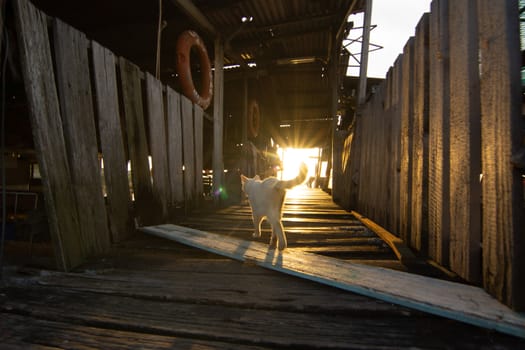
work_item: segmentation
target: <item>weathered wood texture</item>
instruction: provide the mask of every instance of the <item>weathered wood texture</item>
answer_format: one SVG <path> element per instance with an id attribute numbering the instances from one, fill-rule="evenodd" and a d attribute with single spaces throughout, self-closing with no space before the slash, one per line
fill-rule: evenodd
<path id="1" fill-rule="evenodd" d="M 423 349 L 465 348 L 511 350 L 525 347 L 522 339 L 414 311 L 410 309 L 257 267 L 251 263 L 242 263 L 193 249 L 159 238 L 138 236 L 115 248 L 111 255 L 87 265 L 73 274 L 24 269 L 0 289 L 0 331 L 3 347 L 18 349 L 82 348 L 111 349 L 284 349 L 394 349 L 415 347 Z"/>
<path id="2" fill-rule="evenodd" d="M 201 349 L 394 349 L 416 347 L 420 349 L 522 349 L 525 343 L 524 339 L 421 312 L 394 304 L 259 267 L 261 261 L 250 257 L 243 263 L 157 237 L 138 234 L 114 246 L 109 254 L 99 259 L 93 259 L 72 273 L 9 267 L 0 290 L 0 333 L 4 347 L 35 348 L 162 349 L 184 348 Z M 184 218 L 185 224 L 216 232 L 211 239 L 192 233 L 187 239 L 196 239 L 210 246 L 230 245 L 232 256 L 249 255 L 252 249 L 264 252 L 266 266 L 282 267 L 292 265 L 301 270 L 321 270 L 329 275 L 342 268 L 341 277 L 358 280 L 371 273 L 365 283 L 383 285 L 391 295 L 394 291 L 405 290 L 414 295 L 424 296 L 437 286 L 452 286 L 438 300 L 453 300 L 453 304 L 467 305 L 470 315 L 476 310 L 487 311 L 485 305 L 454 297 L 461 286 L 447 282 L 423 279 L 419 276 L 400 274 L 377 266 L 405 270 L 387 246 L 353 216 L 333 203 L 329 195 L 318 189 L 304 188 L 289 191 L 284 210 L 285 227 L 289 240 L 289 248 L 280 256 L 266 244 L 270 233 L 265 225 L 262 239 L 254 239 L 249 207 L 247 203 L 211 212 L 195 212 Z M 326 255 L 335 255 L 331 247 L 348 249 L 333 260 L 307 251 L 314 251 Z M 517 319 L 512 315 L 499 318 L 497 324 L 508 324 Z M 467 290 L 487 296 L 481 289 L 465 286 Z M 309 257 L 312 261 L 298 263 L 301 257 Z M 507 308 L 496 303 L 496 308 L 510 312 Z M 377 292 L 364 288 L 360 292 Z"/>
<path id="3" fill-rule="evenodd" d="M 142 94 L 141 73 L 139 67 L 124 58 L 120 57 L 119 64 L 121 80 L 123 107 L 126 124 L 126 131 L 129 159 L 130 159 L 134 199 L 136 215 L 140 225 L 149 223 L 158 222 L 159 202 L 155 201 L 153 195 L 151 174 L 149 166 L 149 152 L 145 124 Z"/>
<path id="4" fill-rule="evenodd" d="M 342 142 L 344 164 L 349 163 L 349 171 L 333 175 L 349 177 L 343 183 L 346 187 L 343 192 L 348 197 L 340 201 L 345 208 L 352 209 L 370 218 L 398 236 L 421 255 L 428 256 L 472 283 L 483 286 L 499 300 L 519 310 L 525 310 L 525 285 L 522 280 L 525 251 L 523 242 L 524 212 L 522 176 L 523 170 L 513 166 L 512 159 L 523 147 L 523 119 L 521 115 L 521 88 L 519 78 L 520 52 L 518 24 L 519 15 L 516 3 L 495 6 L 486 2 L 433 0 L 430 14 L 424 14 L 416 29 L 416 37 L 410 38 L 384 81 L 360 111 L 350 135 Z"/>
<path id="5" fill-rule="evenodd" d="M 184 203 L 183 157 L 183 151 L 181 146 L 182 142 L 182 124 L 180 102 L 181 96 L 168 86 L 166 92 L 167 107 L 168 147 L 167 151 L 170 177 L 170 199 L 169 203 L 170 211 L 178 205 Z"/>
<path id="6" fill-rule="evenodd" d="M 517 309 L 525 309 L 525 253 L 525 207 L 523 203 L 523 179 L 518 169 L 512 166 L 510 157 L 525 147 L 525 123 L 521 111 L 522 97 L 520 93 L 520 52 L 518 24 L 518 6 L 513 2 L 506 2 L 499 4 L 484 0 L 478 2 L 480 26 L 484 30 L 480 32 L 481 80 L 482 168 L 483 224 L 483 281 L 487 290 L 501 300 Z"/>
<path id="7" fill-rule="evenodd" d="M 168 201 L 171 196 L 170 192 L 169 181 L 166 129 L 166 121 L 164 109 L 164 100 L 162 88 L 162 83 L 150 74 L 145 73 L 146 99 L 148 115 L 149 146 L 152 162 L 153 194 L 156 202 L 160 204 L 160 221 L 165 222 L 168 216 Z"/>
<path id="8" fill-rule="evenodd" d="M 66 148 L 71 174 L 71 186 L 75 195 L 83 246 L 86 257 L 99 254 L 109 248 L 110 240 L 106 210 L 102 190 L 100 163 L 98 159 L 98 148 L 89 70 L 88 41 L 84 34 L 71 27 L 59 20 L 55 19 L 53 27 L 58 91 L 61 108 L 62 128 L 65 138 Z"/>
<path id="9" fill-rule="evenodd" d="M 479 283 L 481 275 L 481 269 L 479 265 L 481 249 L 481 231 L 480 204 L 481 192 L 480 181 L 481 165 L 479 77 L 478 65 L 472 63 L 477 62 L 479 56 L 477 38 L 478 29 L 477 22 L 476 1 L 470 0 L 462 2 L 453 2 L 449 3 L 450 17 L 450 74 L 453 78 L 450 87 L 450 190 L 451 197 L 450 258 L 451 268 L 467 280 Z"/>
<path id="10" fill-rule="evenodd" d="M 426 312 L 472 324 L 497 330 L 525 339 L 525 317 L 496 301 L 482 289 L 468 285 L 439 280 L 408 273 L 351 263 L 332 258 L 305 252 L 295 249 L 280 251 L 270 248 L 265 244 L 243 240 L 175 225 L 160 225 L 141 228 L 141 231 L 178 242 L 237 260 L 250 262 L 269 269 L 300 277 L 345 290 Z"/>
<path id="11" fill-rule="evenodd" d="M 75 197 L 73 190 L 70 186 L 71 176 L 66 150 L 66 146 L 62 130 L 62 123 L 48 34 L 47 18 L 30 3 L 24 0 L 13 2 L 15 12 L 19 47 L 25 88 L 30 111 L 30 118 L 37 157 L 42 176 L 43 190 L 46 206 L 48 221 L 58 267 L 63 270 L 68 270 L 82 262 L 85 257 L 83 248 Z"/>
<path id="12" fill-rule="evenodd" d="M 449 119 L 450 111 L 450 102 L 449 93 L 450 89 L 448 29 L 448 0 L 432 1 L 432 9 L 430 17 L 429 60 L 430 69 L 429 80 L 429 88 L 432 92 L 429 97 L 429 112 L 432 117 L 429 120 L 429 225 L 428 250 L 429 256 L 437 262 L 448 267 L 449 263 L 450 229 L 450 206 L 449 179 L 448 175 L 450 167 L 450 123 Z"/>
<path id="13" fill-rule="evenodd" d="M 195 153 L 194 144 L 195 146 L 194 139 L 195 138 L 194 127 L 193 106 L 190 100 L 184 96 L 180 96 L 181 106 L 182 131 L 183 143 L 184 184 L 184 190 L 185 200 L 188 202 L 194 198 L 195 188 L 195 166 L 194 151 Z M 192 206 L 196 203 L 193 203 Z"/>
<path id="14" fill-rule="evenodd" d="M 414 91 L 414 39 L 412 36 L 406 44 L 403 51 L 403 60 L 401 61 L 403 73 L 401 86 L 400 129 L 400 146 L 401 150 L 400 155 L 400 219 L 399 235 L 404 241 L 411 242 L 411 218 L 412 176 L 412 159 L 413 133 L 413 122 L 414 105 L 413 101 Z"/>
<path id="15" fill-rule="evenodd" d="M 59 20 L 51 20 L 26 0 L 15 1 L 15 13 L 24 81 L 30 108 L 32 131 L 43 181 L 43 189 L 50 228 L 59 268 L 67 271 L 82 262 L 86 257 L 101 254 L 109 247 L 111 240 L 117 242 L 127 237 L 136 223 L 153 224 L 163 221 L 179 207 L 193 205 L 202 193 L 200 171 L 196 175 L 196 167 L 202 169 L 204 120 L 202 110 L 198 110 L 194 119 L 192 102 L 182 102 L 178 94 L 157 80 L 141 71 L 137 66 L 123 58 L 116 59 L 110 51 L 91 41 L 83 34 Z M 182 149 L 186 154 L 185 162 L 192 165 L 189 169 L 191 185 L 185 198 L 181 195 L 184 183 L 182 177 Z M 183 148 L 182 124 L 190 130 L 187 143 Z M 181 123 L 181 103 L 184 104 L 186 123 Z M 128 160 L 131 165 L 131 187 L 128 179 Z M 150 158 L 154 169 L 152 174 L 149 164 Z M 52 41 L 47 33 L 53 33 Z"/>
<path id="16" fill-rule="evenodd" d="M 411 225 L 410 245 L 422 254 L 427 254 L 428 240 L 428 137 L 429 126 L 428 107 L 429 92 L 428 88 L 429 62 L 428 52 L 429 28 L 429 14 L 424 14 L 417 25 L 414 46 L 414 98 L 413 102 L 414 104 L 411 165 L 412 169 L 411 194 Z"/>
<path id="17" fill-rule="evenodd" d="M 203 154 L 204 141 L 203 139 L 204 117 L 204 112 L 202 108 L 198 105 L 194 105 L 194 154 Z M 203 194 L 203 183 L 202 179 L 203 165 L 203 158 L 194 156 L 195 162 L 195 191 L 194 198 L 201 198 Z"/>
<path id="18" fill-rule="evenodd" d="M 113 53 L 96 42 L 92 42 L 93 72 L 95 100 L 95 104 L 98 120 L 98 128 L 101 150 L 103 157 L 105 188 L 110 231 L 113 242 L 120 242 L 131 234 L 133 219 L 130 191 L 127 174 L 126 150 L 123 138 L 123 133 L 119 107 L 118 97 L 116 67 L 116 59 Z"/>

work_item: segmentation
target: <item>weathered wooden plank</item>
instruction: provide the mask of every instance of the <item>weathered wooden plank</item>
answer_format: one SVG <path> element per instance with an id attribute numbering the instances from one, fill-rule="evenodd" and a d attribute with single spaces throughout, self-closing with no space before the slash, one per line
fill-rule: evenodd
<path id="1" fill-rule="evenodd" d="M 525 148 L 525 124 L 521 110 L 522 103 L 520 73 L 521 66 L 518 24 L 518 6 L 512 1 L 498 4 L 484 0 L 478 2 L 479 6 L 481 73 L 482 162 L 483 226 L 483 279 L 486 290 L 500 300 L 510 306 L 521 311 L 525 310 L 525 245 L 525 208 L 523 194 L 523 180 L 520 170 L 511 166 L 511 156 Z"/>
<path id="2" fill-rule="evenodd" d="M 451 78 L 450 91 L 450 219 L 450 265 L 452 270 L 470 282 L 479 283 L 481 279 L 481 220 L 480 216 L 481 196 L 480 176 L 481 170 L 480 127 L 480 101 L 478 64 L 471 64 L 478 61 L 479 54 L 478 49 L 477 6 L 474 0 L 466 1 L 450 1 L 449 6 L 450 20 L 449 24 L 450 32 L 450 74 Z"/>
<path id="3" fill-rule="evenodd" d="M 153 259 L 146 256 L 142 264 L 124 269 L 113 269 L 109 272 L 99 272 L 95 274 L 53 274 L 39 279 L 38 284 L 42 286 L 58 288 L 63 290 L 72 289 L 89 293 L 134 297 L 138 296 L 152 300 L 199 304 L 210 304 L 248 308 L 282 310 L 298 312 L 347 313 L 358 312 L 365 313 L 380 312 L 386 314 L 400 316 L 408 310 L 377 300 L 321 285 L 306 280 L 296 279 L 269 270 L 227 259 L 216 260 L 210 259 L 184 259 L 182 255 L 163 254 L 162 259 Z M 160 269 L 149 269 L 146 275 L 144 268 L 160 262 L 164 266 Z M 229 290 L 226 286 L 232 286 Z"/>
<path id="4" fill-rule="evenodd" d="M 58 268 L 66 271 L 82 263 L 85 256 L 82 249 L 78 213 L 76 209 L 76 202 L 72 187 L 68 186 L 71 182 L 71 176 L 66 153 L 66 146 L 62 130 L 62 124 L 49 41 L 46 16 L 36 9 L 29 1 L 21 0 L 13 3 L 15 14 L 19 48 L 25 89 L 29 107 L 29 114 L 38 162 L 42 177 L 44 198 L 46 202 L 46 210 Z"/>
<path id="5" fill-rule="evenodd" d="M 133 190 L 136 216 L 140 223 L 155 222 L 158 211 L 158 203 L 154 201 L 152 189 L 152 183 L 148 157 L 149 155 L 144 116 L 140 71 L 138 67 L 124 58 L 120 57 L 119 62 L 124 113 L 126 124 L 126 129 L 128 153 L 131 163 L 131 169 L 133 184 Z"/>
<path id="6" fill-rule="evenodd" d="M 218 195 L 224 184 L 224 162 L 223 158 L 224 120 L 224 66 L 224 40 L 219 36 L 215 38 L 214 49 L 214 70 L 213 99 L 213 149 L 212 153 L 213 185 L 213 192 L 216 200 L 220 199 Z"/>
<path id="7" fill-rule="evenodd" d="M 181 109 L 182 125 L 183 147 L 184 175 L 184 192 L 186 204 L 187 206 L 191 207 L 195 198 L 195 151 L 194 136 L 193 105 L 191 101 L 184 96 L 181 96 Z"/>
<path id="8" fill-rule="evenodd" d="M 429 39 L 430 50 L 429 59 L 430 70 L 429 79 L 430 90 L 429 103 L 429 158 L 429 256 L 441 265 L 449 267 L 450 200 L 449 179 L 448 175 L 450 170 L 450 129 L 449 116 L 450 112 L 449 75 L 449 55 L 448 0 L 432 1 L 430 18 Z"/>
<path id="9" fill-rule="evenodd" d="M 525 317 L 494 300 L 482 289 L 468 285 L 444 281 L 402 272 L 349 263 L 336 259 L 299 251 L 286 250 L 281 252 L 257 242 L 240 240 L 175 225 L 161 225 L 139 228 L 143 232 L 162 237 L 214 253 L 242 261 L 248 261 L 260 266 L 360 294 L 445 317 L 525 338 Z"/>
<path id="10" fill-rule="evenodd" d="M 461 343 L 481 347 L 490 337 L 466 339 L 461 336 L 462 332 L 473 329 L 458 323 L 451 333 L 450 327 L 439 327 L 443 320 L 436 317 L 428 317 L 424 319 L 385 314 L 380 317 L 360 317 L 356 323 L 354 313 L 292 312 L 284 310 L 247 308 L 208 304 L 170 302 L 166 300 L 150 300 L 146 298 L 98 294 L 94 295 L 72 290 L 63 291 L 41 286 L 37 288 L 11 288 L 5 291 L 9 299 L 5 304 L 0 306 L 0 310 L 10 309 L 12 313 L 24 314 L 34 319 L 45 319 L 52 322 L 62 322 L 86 327 L 104 328 L 109 331 L 122 330 L 133 333 L 137 336 L 144 334 L 159 334 L 179 338 L 205 339 L 209 341 L 229 343 L 234 348 L 242 348 L 246 345 L 251 346 L 265 346 L 271 348 L 323 348 L 338 349 L 359 348 L 363 346 L 363 339 L 368 347 L 383 349 L 416 346 L 429 343 L 420 335 L 432 328 L 435 348 L 448 348 L 462 339 Z M 522 343 L 520 339 L 495 335 L 505 349 L 509 349 Z M 274 298 L 280 298 L 279 294 L 274 294 Z M 382 336 L 377 336 L 379 329 Z M 279 323 L 276 328 L 276 319 Z"/>
<path id="11" fill-rule="evenodd" d="M 162 89 L 162 83 L 149 73 L 145 73 L 145 81 L 146 91 L 147 115 L 149 137 L 149 148 L 151 152 L 152 163 L 153 193 L 155 199 L 161 206 L 161 213 L 160 217 L 163 222 L 168 218 L 168 201 L 171 196 L 169 183 L 168 158 L 167 149 L 166 122 L 164 108 L 164 101 Z"/>
<path id="12" fill-rule="evenodd" d="M 400 113 L 401 109 L 400 95 L 402 79 L 402 56 L 399 55 L 394 64 L 392 79 L 393 79 L 392 88 L 392 107 L 389 112 L 391 120 L 391 128 L 389 149 L 390 159 L 390 184 L 388 190 L 390 194 L 390 223 L 387 227 L 395 234 L 399 236 L 400 228 L 400 174 L 401 152 L 401 143 L 400 139 L 401 133 L 401 117 Z"/>
<path id="13" fill-rule="evenodd" d="M 381 227 L 371 220 L 368 219 L 353 211 L 352 214 L 357 218 L 365 225 L 370 229 L 376 233 L 381 239 L 387 243 L 394 252 L 399 261 L 404 264 L 410 264 L 416 262 L 416 257 L 413 253 L 400 238 L 395 236 Z"/>
<path id="14" fill-rule="evenodd" d="M 414 85 L 414 37 L 411 37 L 404 46 L 402 62 L 402 71 L 400 117 L 400 183 L 399 187 L 400 197 L 400 208 L 399 212 L 400 218 L 400 229 L 399 236 L 406 242 L 411 242 L 411 207 L 412 187 L 411 183 L 412 179 L 412 151 L 413 143 Z"/>
<path id="15" fill-rule="evenodd" d="M 411 165 L 412 169 L 411 194 L 411 226 L 410 245 L 424 255 L 428 255 L 428 148 L 429 112 L 428 108 L 429 90 L 429 52 L 428 48 L 429 32 L 429 14 L 425 13 L 421 18 L 416 28 L 416 33 L 414 47 L 414 104 Z"/>
<path id="16" fill-rule="evenodd" d="M 98 123 L 98 130 L 100 137 L 100 143 L 104 165 L 103 169 L 107 196 L 107 208 L 111 235 L 113 242 L 121 241 L 130 235 L 133 225 L 130 191 L 128 179 L 126 155 L 123 137 L 123 129 L 121 124 L 116 75 L 116 60 L 113 53 L 96 42 L 92 42 L 93 78 L 95 98 L 95 106 Z"/>
<path id="17" fill-rule="evenodd" d="M 181 114 L 180 95 L 170 87 L 166 87 L 167 113 L 167 129 L 168 134 L 167 139 L 168 147 L 167 151 L 168 155 L 168 159 L 170 180 L 170 191 L 171 195 L 169 204 L 170 210 L 184 202 L 184 197 L 183 162 L 183 148 L 182 125 Z"/>
<path id="18" fill-rule="evenodd" d="M 58 320 L 50 321 L 43 319 L 36 319 L 26 316 L 10 314 L 3 314 L 0 326 L 0 334 L 4 334 L 2 348 L 12 350 L 21 349 L 45 350 L 69 348 L 70 349 L 104 349 L 111 350 L 140 348 L 141 349 L 187 349 L 198 350 L 221 349 L 232 349 L 232 344 L 208 340 L 204 340 L 165 335 L 142 333 L 132 331 L 103 328 L 103 325 L 93 326 L 87 326 Z M 254 350 L 269 349 L 265 347 L 242 345 L 243 349 Z"/>
<path id="19" fill-rule="evenodd" d="M 203 167 L 203 137 L 204 121 L 203 117 L 204 113 L 203 109 L 198 105 L 194 105 L 194 133 L 195 155 L 195 195 L 197 200 L 201 198 L 203 194 L 203 183 L 202 179 Z"/>
<path id="20" fill-rule="evenodd" d="M 72 179 L 71 185 L 75 194 L 84 251 L 89 256 L 100 254 L 109 249 L 110 237 L 106 209 L 103 194 L 100 163 L 98 159 L 98 148 L 89 71 L 88 41 L 84 34 L 55 18 L 54 25 L 54 39 L 58 89 L 62 115 L 62 123 Z"/>

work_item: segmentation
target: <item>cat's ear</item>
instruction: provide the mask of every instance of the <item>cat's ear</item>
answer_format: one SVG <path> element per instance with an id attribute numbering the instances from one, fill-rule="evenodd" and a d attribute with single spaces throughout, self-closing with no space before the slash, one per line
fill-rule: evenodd
<path id="1" fill-rule="evenodd" d="M 244 184 L 248 179 L 247 177 L 241 174 L 240 176 L 241 178 L 241 182 Z"/>
<path id="2" fill-rule="evenodd" d="M 255 175 L 254 180 L 260 180 L 260 179 L 259 175 Z"/>

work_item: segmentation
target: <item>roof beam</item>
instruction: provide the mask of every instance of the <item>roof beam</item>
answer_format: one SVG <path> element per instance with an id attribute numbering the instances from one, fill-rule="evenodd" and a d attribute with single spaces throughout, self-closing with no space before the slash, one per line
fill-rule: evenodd
<path id="1" fill-rule="evenodd" d="M 214 38 L 218 37 L 219 34 L 215 27 L 211 24 L 205 15 L 195 6 L 191 0 L 171 0 L 172 3 L 179 8 L 194 22 L 204 31 L 209 34 Z"/>

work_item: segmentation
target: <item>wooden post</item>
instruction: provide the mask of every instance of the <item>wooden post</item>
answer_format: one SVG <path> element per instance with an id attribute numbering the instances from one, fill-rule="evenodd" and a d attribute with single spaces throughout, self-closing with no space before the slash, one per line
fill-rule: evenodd
<path id="1" fill-rule="evenodd" d="M 136 65 L 121 57 L 119 61 L 120 72 L 122 84 L 122 95 L 123 99 L 128 151 L 131 163 L 136 215 L 139 221 L 139 225 L 147 225 L 156 221 L 155 217 L 158 215 L 158 203 L 155 202 L 152 191 L 151 176 L 148 159 L 149 153 L 145 126 L 141 82 L 141 71 Z"/>
<path id="2" fill-rule="evenodd" d="M 147 114 L 149 137 L 149 145 L 152 161 L 153 195 L 155 199 L 160 205 L 160 218 L 163 222 L 167 219 L 168 213 L 168 200 L 171 196 L 170 192 L 169 179 L 167 149 L 166 124 L 164 106 L 163 87 L 161 82 L 148 72 L 145 75 Z"/>
<path id="3" fill-rule="evenodd" d="M 120 117 L 117 86 L 116 59 L 113 53 L 95 42 L 92 42 L 93 75 L 94 79 L 95 106 L 98 122 L 98 130 L 100 137 L 100 143 L 104 164 L 104 174 L 107 196 L 107 208 L 112 242 L 119 242 L 126 238 L 132 231 L 133 225 L 130 192 L 127 169 L 126 154 Z"/>
<path id="4" fill-rule="evenodd" d="M 187 210 L 193 206 L 195 195 L 195 160 L 194 137 L 193 107 L 193 103 L 189 99 L 184 96 L 181 96 L 181 109 L 182 125 L 183 147 L 184 181 L 185 206 Z"/>
<path id="5" fill-rule="evenodd" d="M 521 112 L 522 105 L 520 71 L 521 62 L 518 19 L 518 5 L 514 2 L 493 3 L 493 1 L 481 0 L 479 4 L 481 71 L 482 162 L 483 225 L 483 267 L 484 287 L 491 294 L 504 303 L 519 311 L 525 311 L 525 214 L 521 171 L 511 163 L 511 156 L 525 147 L 525 124 Z"/>
<path id="6" fill-rule="evenodd" d="M 220 191 L 223 185 L 223 174 L 224 170 L 223 155 L 223 125 L 224 121 L 223 117 L 224 89 L 224 44 L 220 38 L 215 39 L 215 49 L 214 94 L 213 117 L 213 158 L 212 162 L 213 172 L 213 188 L 214 198 L 216 202 L 219 198 Z"/>
<path id="7" fill-rule="evenodd" d="M 82 247 L 82 240 L 75 198 L 72 187 L 67 185 L 71 183 L 70 169 L 65 151 L 66 147 L 62 129 L 62 122 L 57 93 L 47 26 L 47 17 L 39 11 L 27 0 L 20 0 L 13 2 L 24 83 L 26 94 L 28 99 L 29 113 L 36 153 L 42 177 L 44 197 L 51 238 L 58 268 L 67 271 L 82 263 L 85 257 Z"/>
<path id="8" fill-rule="evenodd" d="M 106 209 L 102 192 L 101 173 L 98 157 L 98 149 L 89 71 L 88 48 L 89 43 L 84 34 L 55 18 L 54 25 L 54 37 L 57 80 L 62 116 L 62 127 L 65 139 L 72 180 L 71 184 L 75 194 L 83 241 L 83 248 L 88 256 L 103 253 L 109 248 L 110 241 Z"/>
<path id="9" fill-rule="evenodd" d="M 194 141 L 195 173 L 195 194 L 196 204 L 200 204 L 200 200 L 202 199 L 203 191 L 203 142 L 204 112 L 202 108 L 198 105 L 194 103 Z"/>
<path id="10" fill-rule="evenodd" d="M 429 73 L 428 62 L 428 44 L 429 14 L 424 14 L 417 26 L 414 47 L 414 98 L 413 133 L 412 161 L 411 220 L 411 240 L 410 245 L 424 255 L 428 254 L 428 136 L 428 101 L 429 97 L 428 86 L 428 77 Z"/>
<path id="11" fill-rule="evenodd" d="M 429 214 L 429 256 L 443 266 L 449 267 L 450 225 L 450 186 L 449 182 L 450 162 L 450 123 L 449 119 L 450 111 L 449 38 L 448 19 L 449 21 L 448 0 L 434 0 L 431 5 L 429 44 L 430 48 L 429 63 L 430 68 L 429 81 L 430 86 L 429 109 L 431 117 L 429 121 L 429 196 L 428 200 Z"/>
<path id="12" fill-rule="evenodd" d="M 411 221 L 411 200 L 412 162 L 413 120 L 414 70 L 413 58 L 414 54 L 414 39 L 412 36 L 405 45 L 402 60 L 402 78 L 400 116 L 400 184 L 399 188 L 400 192 L 400 203 L 399 207 L 400 223 L 400 236 L 406 242 L 410 242 L 411 238 L 411 229 L 410 225 Z"/>
<path id="13" fill-rule="evenodd" d="M 450 1 L 449 6 L 450 20 L 449 24 L 450 32 L 450 184 L 450 197 L 451 201 L 450 210 L 450 249 L 451 269 L 459 275 L 472 283 L 479 283 L 481 275 L 481 240 L 480 229 L 481 219 L 480 215 L 481 195 L 480 176 L 481 170 L 480 127 L 480 98 L 478 60 L 479 54 L 478 47 L 477 4 L 476 0 Z"/>
<path id="14" fill-rule="evenodd" d="M 168 150 L 167 148 L 170 186 L 170 192 L 169 209 L 170 213 L 178 206 L 184 202 L 184 190 L 183 167 L 183 151 L 181 146 L 183 138 L 182 133 L 181 106 L 181 95 L 168 86 L 166 90 L 167 128 L 168 130 L 167 138 Z"/>

